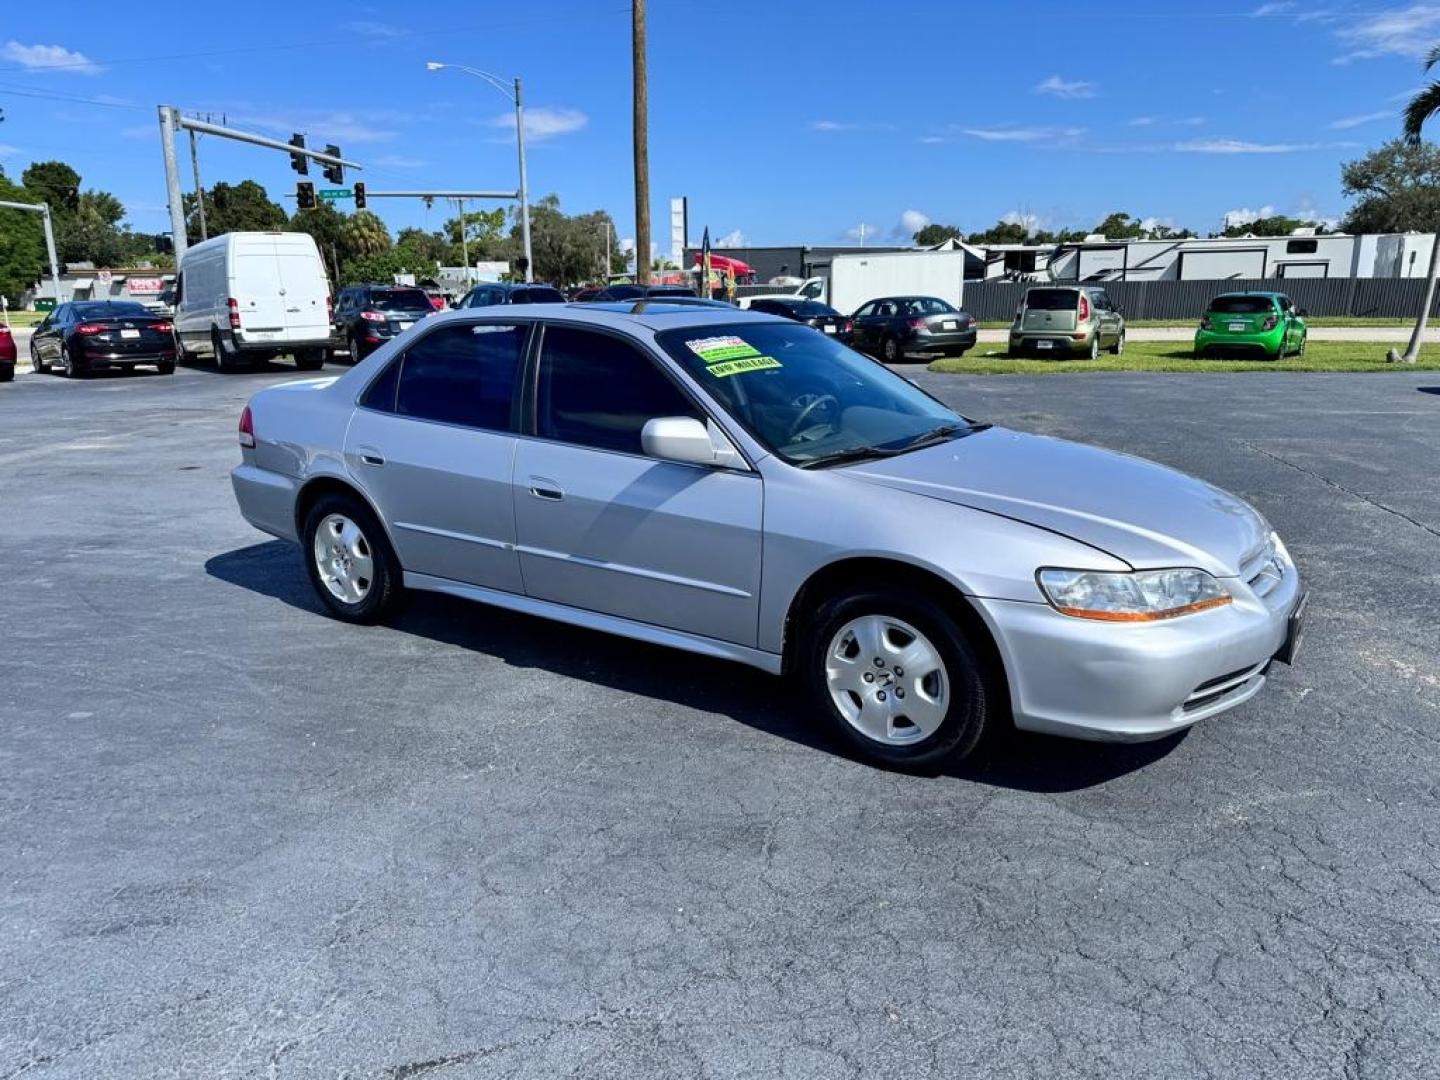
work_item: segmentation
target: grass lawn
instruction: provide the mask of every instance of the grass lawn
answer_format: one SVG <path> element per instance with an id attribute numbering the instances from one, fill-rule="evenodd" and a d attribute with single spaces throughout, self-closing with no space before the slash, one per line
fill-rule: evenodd
<path id="1" fill-rule="evenodd" d="M 45 316 L 46 312 L 18 311 L 12 310 L 7 313 L 10 325 L 14 327 L 32 327 L 38 324 Z"/>
<path id="2" fill-rule="evenodd" d="M 1440 347 L 1432 345 L 1423 349 L 1417 365 L 1391 365 L 1385 362 L 1386 351 L 1396 343 L 1357 341 L 1308 343 L 1305 355 L 1278 361 L 1217 358 L 1194 360 L 1189 343 L 1128 341 L 1124 355 L 1118 357 L 1104 352 L 1096 362 L 1085 359 L 1009 359 L 1002 344 L 981 344 L 962 357 L 940 359 L 930 364 L 929 370 L 940 373 L 971 374 L 1072 374 L 1096 371 L 1209 372 L 1258 371 L 1343 372 L 1440 370 Z"/>
<path id="3" fill-rule="evenodd" d="M 1351 327 L 1413 327 L 1414 319 L 1387 317 L 1315 317 L 1306 317 L 1307 326 L 1314 328 Z M 1163 328 L 1179 326 L 1193 328 L 1198 322 L 1198 315 L 1193 319 L 1127 319 L 1125 325 L 1136 328 Z M 990 320 L 978 323 L 981 329 L 1000 330 L 1009 328 L 1011 322 Z"/>

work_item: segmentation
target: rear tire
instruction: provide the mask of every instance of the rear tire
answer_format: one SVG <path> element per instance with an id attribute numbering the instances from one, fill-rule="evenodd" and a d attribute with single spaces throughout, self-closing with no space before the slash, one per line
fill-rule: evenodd
<path id="1" fill-rule="evenodd" d="M 316 371 L 322 369 L 325 361 L 325 351 L 320 349 L 306 349 L 295 353 L 295 363 L 298 370 L 307 371 Z"/>
<path id="2" fill-rule="evenodd" d="M 64 377 L 73 379 L 79 377 L 81 373 L 71 356 L 68 346 L 62 345 L 60 359 L 60 372 Z"/>
<path id="3" fill-rule="evenodd" d="M 302 549 L 313 589 L 330 614 L 343 621 L 360 624 L 374 624 L 396 609 L 403 598 L 402 569 L 381 525 L 366 503 L 354 495 L 335 493 L 322 496 L 308 511 L 302 533 Z"/>
<path id="4" fill-rule="evenodd" d="M 1100 335 L 1098 329 L 1091 340 L 1088 351 L 1088 359 L 1092 360 L 1098 360 L 1100 353 Z"/>
<path id="5" fill-rule="evenodd" d="M 213 328 L 211 336 L 212 351 L 217 370 L 224 372 L 235 366 L 228 354 L 224 344 L 223 337 L 218 328 Z"/>
<path id="6" fill-rule="evenodd" d="M 161 375 L 173 375 L 176 369 L 176 364 L 173 362 L 162 362 L 157 364 L 157 372 Z"/>
<path id="7" fill-rule="evenodd" d="M 1303 334 L 1295 354 L 1298 357 L 1304 357 L 1306 350 L 1306 345 L 1308 337 L 1308 332 Z"/>
<path id="8" fill-rule="evenodd" d="M 1116 342 L 1111 351 L 1113 355 L 1120 356 L 1124 354 L 1126 342 L 1126 335 L 1123 330 L 1118 336 Z"/>
<path id="9" fill-rule="evenodd" d="M 16 368 L 14 364 L 5 363 L 7 364 L 0 364 L 0 382 L 9 382 L 14 380 Z"/>
<path id="10" fill-rule="evenodd" d="M 886 767 L 922 770 L 962 758 L 974 749 L 991 724 L 993 704 L 1000 696 L 991 692 L 991 676 L 963 626 L 931 598 L 903 586 L 853 589 L 825 600 L 804 628 L 799 650 L 801 684 L 809 706 L 826 721 L 837 738 L 862 758 Z"/>
<path id="11" fill-rule="evenodd" d="M 347 339 L 350 359 L 350 363 L 352 366 L 359 363 L 362 358 L 359 341 L 355 334 L 350 334 Z"/>

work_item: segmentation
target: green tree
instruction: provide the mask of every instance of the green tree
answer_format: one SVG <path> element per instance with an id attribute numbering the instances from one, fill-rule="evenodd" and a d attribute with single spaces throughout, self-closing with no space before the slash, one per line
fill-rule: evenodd
<path id="1" fill-rule="evenodd" d="M 32 212 L 0 208 L 0 292 L 11 306 L 17 305 L 21 294 L 34 285 L 46 268 L 46 257 L 41 216 Z M 39 202 L 32 193 L 9 180 L 0 167 L 0 200 L 27 203 Z"/>
<path id="2" fill-rule="evenodd" d="M 1428 145 L 1422 140 L 1422 130 L 1425 123 L 1440 110 L 1440 83 L 1433 81 L 1416 93 L 1406 107 L 1403 123 L 1403 140 L 1407 149 L 1417 153 Z M 1418 358 L 1431 306 L 1434 300 L 1440 269 L 1440 234 L 1433 241 L 1427 274 L 1427 285 L 1412 335 L 1404 353 L 1398 353 L 1393 348 L 1387 351 L 1387 359 L 1393 363 L 1414 363 Z M 1425 71 L 1430 72 L 1440 60 L 1440 44 L 1430 49 L 1425 62 Z M 1431 213 L 1424 227 L 1425 231 L 1438 232 L 1436 217 Z M 1342 180 L 1347 178 L 1342 170 Z"/>
<path id="3" fill-rule="evenodd" d="M 1440 145 L 1427 141 L 1412 142 L 1402 138 L 1385 143 L 1360 159 L 1342 164 L 1341 187 L 1346 196 L 1357 200 L 1350 208 L 1341 224 L 1344 231 L 1356 234 L 1385 232 L 1432 231 L 1440 217 Z"/>
<path id="4" fill-rule="evenodd" d="M 502 207 L 492 210 L 468 210 L 463 214 L 464 234 L 471 262 L 506 258 L 504 229 L 506 224 L 506 212 Z M 455 253 L 461 253 L 462 233 L 462 216 L 458 215 L 444 222 L 444 236 L 454 248 Z"/>
<path id="5" fill-rule="evenodd" d="M 406 227 L 396 234 L 395 247 L 407 252 L 407 258 L 419 258 L 429 265 L 455 265 L 459 263 L 459 255 L 440 233 L 427 231 L 416 227 Z"/>
<path id="6" fill-rule="evenodd" d="M 383 221 L 371 211 L 361 210 L 347 216 L 343 230 L 342 257 L 353 258 L 374 255 L 390 249 L 392 245 L 388 230 Z"/>
<path id="7" fill-rule="evenodd" d="M 610 234 L 612 255 L 618 253 L 619 246 L 614 234 L 613 222 L 603 210 L 570 217 L 561 210 L 558 197 L 551 193 L 531 205 L 531 243 L 534 262 L 533 275 L 535 279 L 563 287 L 593 279 L 603 263 L 607 230 Z M 513 261 L 523 253 L 522 230 L 517 210 L 513 217 L 511 230 L 503 257 Z"/>
<path id="8" fill-rule="evenodd" d="M 1260 237 L 1269 237 L 1290 236 L 1296 229 L 1316 224 L 1308 220 L 1279 215 L 1259 218 L 1247 223 L 1238 223 L 1226 227 L 1221 235 L 1228 237 L 1238 237 L 1249 235 Z"/>
<path id="9" fill-rule="evenodd" d="M 1116 211 L 1105 218 L 1091 230 L 1111 240 L 1122 239 L 1138 239 L 1147 235 L 1147 231 L 1140 220 L 1126 213 Z"/>
<path id="10" fill-rule="evenodd" d="M 283 208 L 271 200 L 263 186 L 252 180 L 244 180 L 234 186 L 222 180 L 205 192 L 207 231 L 211 237 L 230 232 L 280 230 L 287 226 L 289 219 Z M 182 196 L 190 243 L 199 242 L 199 225 L 196 200 L 192 193 Z"/>
<path id="11" fill-rule="evenodd" d="M 914 233 L 912 239 L 917 246 L 924 247 L 935 247 L 951 239 L 960 240 L 964 238 L 961 230 L 955 226 L 931 222 Z"/>
<path id="12" fill-rule="evenodd" d="M 58 218 L 79 209 L 81 175 L 68 165 L 58 161 L 35 162 L 23 171 L 21 178 L 22 185 L 40 201 L 48 203 L 54 216 Z"/>
<path id="13" fill-rule="evenodd" d="M 1029 239 L 1029 229 L 1021 222 L 1009 222 L 1001 220 L 987 230 L 969 235 L 969 241 L 974 244 L 982 245 L 1007 244 L 1025 244 Z"/>

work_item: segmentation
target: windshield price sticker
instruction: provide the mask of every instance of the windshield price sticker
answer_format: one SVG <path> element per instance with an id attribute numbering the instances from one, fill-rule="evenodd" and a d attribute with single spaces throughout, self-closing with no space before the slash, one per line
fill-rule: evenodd
<path id="1" fill-rule="evenodd" d="M 780 368 L 780 362 L 772 357 L 762 355 L 754 346 L 734 334 L 686 341 L 687 347 L 705 362 L 709 374 L 715 377 L 724 377 L 751 371 Z"/>
<path id="2" fill-rule="evenodd" d="M 761 355 L 757 355 L 707 365 L 707 372 L 714 377 L 724 377 L 753 371 L 782 368 L 781 363 L 773 357 Z"/>

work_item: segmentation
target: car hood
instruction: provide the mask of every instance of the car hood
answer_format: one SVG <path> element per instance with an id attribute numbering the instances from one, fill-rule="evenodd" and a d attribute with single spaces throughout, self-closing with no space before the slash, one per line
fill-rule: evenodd
<path id="1" fill-rule="evenodd" d="M 1063 535 L 1113 555 L 1138 568 L 1196 566 L 1219 576 L 1236 576 L 1247 559 L 1264 546 L 1269 529 L 1258 513 L 1243 501 L 1199 479 L 1135 457 L 1057 439 L 993 428 L 970 436 L 914 452 L 845 468 L 846 474 L 860 480 L 1008 517 Z"/>

